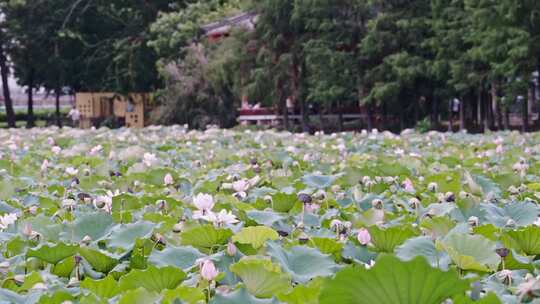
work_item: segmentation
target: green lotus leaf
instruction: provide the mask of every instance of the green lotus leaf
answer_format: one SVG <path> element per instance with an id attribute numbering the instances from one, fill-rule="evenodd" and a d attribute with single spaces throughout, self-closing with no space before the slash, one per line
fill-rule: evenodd
<path id="1" fill-rule="evenodd" d="M 456 297 L 452 299 L 454 304 L 502 304 L 501 300 L 497 297 L 497 295 L 491 292 L 489 293 L 478 300 L 474 301 L 465 295 L 459 295 Z"/>
<path id="2" fill-rule="evenodd" d="M 182 245 L 190 245 L 196 248 L 201 249 L 205 249 L 207 250 L 215 246 L 225 244 L 232 235 L 232 231 L 228 229 L 218 229 L 211 225 L 202 225 L 183 231 L 180 235 Z"/>
<path id="3" fill-rule="evenodd" d="M 237 234 L 233 235 L 232 240 L 241 244 L 250 244 L 253 248 L 258 249 L 268 240 L 277 240 L 279 237 L 278 233 L 274 230 L 268 227 L 264 226 L 253 226 L 244 228 L 239 232 Z"/>
<path id="4" fill-rule="evenodd" d="M 295 282 L 306 283 L 310 280 L 316 277 L 321 277 L 333 275 L 338 267 L 334 262 L 331 256 L 326 254 L 323 254 L 318 250 L 314 248 L 303 246 L 295 246 L 287 250 L 285 250 L 275 242 L 268 242 L 267 247 L 268 255 L 272 257 L 272 260 L 280 264 L 283 270 L 291 275 Z"/>
<path id="5" fill-rule="evenodd" d="M 147 290 L 143 288 L 136 288 L 138 289 L 129 290 L 122 293 L 120 298 L 118 302 L 120 304 L 142 304 L 155 303 L 159 300 L 160 296 L 157 292 Z"/>
<path id="6" fill-rule="evenodd" d="M 109 232 L 113 225 L 113 220 L 111 216 L 107 213 L 103 212 L 96 212 L 82 215 L 75 220 L 72 224 L 68 226 L 66 230 L 63 234 L 64 239 L 69 240 L 73 242 L 80 242 L 84 237 L 88 235 L 93 240 L 99 240 Z"/>
<path id="7" fill-rule="evenodd" d="M 252 210 L 247 212 L 246 213 L 248 217 L 256 222 L 261 225 L 270 226 L 274 223 L 278 221 L 283 219 L 283 217 L 277 213 L 273 212 L 267 211 Z"/>
<path id="8" fill-rule="evenodd" d="M 511 219 L 515 222 L 517 226 L 525 226 L 533 224 L 537 218 L 537 216 L 539 209 L 537 205 L 533 203 L 529 202 L 523 202 L 519 203 L 508 204 L 500 207 L 493 204 L 483 204 L 482 206 L 487 212 L 487 218 L 490 222 L 496 226 L 501 227 L 505 226 L 509 219 Z"/>
<path id="9" fill-rule="evenodd" d="M 85 278 L 80 284 L 80 287 L 89 291 L 103 299 L 108 299 L 113 297 L 120 293 L 121 291 L 116 280 L 112 276 L 108 276 L 103 279 L 99 280 L 93 280 L 89 278 Z"/>
<path id="10" fill-rule="evenodd" d="M 396 247 L 400 245 L 408 239 L 417 235 L 415 230 L 409 226 L 394 226 L 389 228 L 383 229 L 376 226 L 373 226 L 368 229 L 371 236 L 371 241 L 375 249 L 380 252 L 392 253 Z"/>
<path id="11" fill-rule="evenodd" d="M 340 254 L 343 248 L 344 244 L 334 239 L 329 238 L 317 237 L 312 237 L 314 238 L 310 238 L 310 246 L 318 248 L 322 253 L 335 255 L 339 257 Z"/>
<path id="12" fill-rule="evenodd" d="M 278 299 L 283 302 L 289 304 L 318 304 L 321 288 L 323 283 L 323 279 L 315 279 L 304 285 L 298 285 L 294 287 L 292 291 L 286 294 L 279 294 Z"/>
<path id="13" fill-rule="evenodd" d="M 230 293 L 224 295 L 224 294 L 217 293 L 214 297 L 209 303 L 212 304 L 240 304 L 238 303 L 247 304 L 279 304 L 275 299 L 259 299 L 249 294 L 245 288 L 241 288 Z"/>
<path id="14" fill-rule="evenodd" d="M 239 262 L 230 266 L 230 270 L 241 278 L 248 291 L 253 295 L 260 298 L 270 298 L 276 294 L 286 292 L 291 289 L 291 279 L 289 275 L 282 272 L 279 266 L 274 264 L 269 260 L 253 256 L 242 258 Z"/>
<path id="15" fill-rule="evenodd" d="M 496 270 L 501 260 L 495 251 L 496 247 L 496 243 L 482 236 L 456 233 L 450 235 L 441 242 L 437 244 L 447 252 L 453 261 L 460 269 L 469 270 L 483 271 L 487 272 Z"/>
<path id="16" fill-rule="evenodd" d="M 452 270 L 446 272 L 430 267 L 429 263 L 422 257 L 417 257 L 410 261 L 404 262 L 395 257 L 388 255 L 383 255 L 377 261 L 374 267 L 367 271 L 364 267 L 348 267 L 338 272 L 334 278 L 326 281 L 323 285 L 319 300 L 319 304 L 371 304 L 375 303 L 382 304 L 416 304 L 420 303 L 427 304 L 439 304 L 446 299 L 462 294 L 469 288 L 469 283 L 465 280 L 461 280 L 456 272 Z"/>
<path id="17" fill-rule="evenodd" d="M 328 175 L 324 175 L 308 174 L 303 177 L 302 180 L 305 185 L 309 187 L 319 189 L 323 189 L 331 186 L 337 178 L 337 176 Z"/>
<path id="18" fill-rule="evenodd" d="M 52 267 L 51 272 L 52 273 L 60 277 L 62 277 L 69 278 L 72 272 L 75 267 L 75 258 L 70 256 L 59 262 Z"/>
<path id="19" fill-rule="evenodd" d="M 195 261 L 200 258 L 204 256 L 203 254 L 193 247 L 189 246 L 177 247 L 169 246 L 162 250 L 163 251 L 153 250 L 147 261 L 157 266 L 174 266 L 182 269 L 187 270 L 191 268 L 195 265 Z"/>
<path id="20" fill-rule="evenodd" d="M 170 266 L 159 268 L 150 265 L 146 270 L 133 270 L 122 277 L 119 282 L 119 287 L 122 292 L 141 287 L 149 291 L 158 292 L 158 293 L 165 289 L 174 289 L 186 278 L 186 274 L 178 268 Z"/>
<path id="21" fill-rule="evenodd" d="M 79 253 L 92 267 L 94 269 L 99 272 L 105 273 L 109 273 L 119 262 L 117 259 L 102 251 L 85 247 L 79 247 Z"/>
<path id="22" fill-rule="evenodd" d="M 68 303 L 71 301 L 75 300 L 75 296 L 65 291 L 56 291 L 56 292 L 50 295 L 49 294 L 45 294 L 40 297 L 39 300 L 38 304 L 47 304 Z"/>
<path id="23" fill-rule="evenodd" d="M 205 295 L 202 289 L 192 287 L 182 286 L 178 286 L 177 288 L 170 290 L 166 290 L 162 291 L 162 297 L 159 303 L 166 304 L 175 304 L 179 300 L 186 303 L 203 303 L 205 300 Z"/>
<path id="24" fill-rule="evenodd" d="M 501 240 L 506 247 L 514 249 L 521 253 L 528 255 L 535 255 L 540 254 L 540 226 L 532 225 L 521 229 L 515 230 L 505 231 L 501 236 Z"/>
<path id="25" fill-rule="evenodd" d="M 76 254 L 77 250 L 78 250 L 78 246 L 72 245 L 67 245 L 63 243 L 59 243 L 55 245 L 43 245 L 36 249 L 28 249 L 26 256 L 27 258 L 31 257 L 35 257 L 44 261 L 52 264 L 56 264 L 61 261 Z"/>
<path id="26" fill-rule="evenodd" d="M 149 238 L 156 224 L 150 222 L 144 221 L 139 222 L 120 225 L 115 226 L 111 231 L 110 235 L 107 237 L 108 241 L 108 245 L 114 248 L 122 248 L 128 250 L 133 248 L 136 239 L 145 238 Z"/>
<path id="27" fill-rule="evenodd" d="M 418 256 L 422 256 L 429 262 L 432 267 L 441 267 L 444 262 L 445 264 L 444 258 L 441 253 L 438 252 L 434 243 L 430 237 L 421 236 L 419 237 L 411 238 L 404 242 L 403 244 L 396 248 L 395 252 L 396 256 L 403 260 L 408 261 L 413 259 Z"/>
<path id="28" fill-rule="evenodd" d="M 279 192 L 273 195 L 272 196 L 272 209 L 277 212 L 288 212 L 294 207 L 297 202 L 297 198 L 296 195 Z"/>

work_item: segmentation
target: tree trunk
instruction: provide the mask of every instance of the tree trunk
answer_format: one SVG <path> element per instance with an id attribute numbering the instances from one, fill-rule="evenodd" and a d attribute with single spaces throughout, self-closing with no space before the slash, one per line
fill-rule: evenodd
<path id="1" fill-rule="evenodd" d="M 464 112 L 465 104 L 463 99 L 459 104 L 459 127 L 460 131 L 464 131 L 465 129 L 465 121 Z"/>
<path id="2" fill-rule="evenodd" d="M 432 106 L 431 125 L 431 129 L 436 130 L 439 128 L 439 122 L 438 105 L 438 101 L 436 97 L 435 99 L 435 95 L 432 95 L 432 101 L 431 99 Z"/>
<path id="3" fill-rule="evenodd" d="M 494 81 L 491 85 L 491 107 L 493 115 L 493 126 L 496 130 L 500 129 L 500 116 L 498 110 L 498 99 L 496 83 Z"/>
<path id="4" fill-rule="evenodd" d="M 60 89 L 57 89 L 55 93 L 55 100 L 56 118 L 57 126 L 60 128 L 62 128 L 62 123 L 60 109 L 60 100 L 61 94 Z"/>
<path id="5" fill-rule="evenodd" d="M 305 103 L 303 99 L 299 101 L 300 73 L 300 67 L 297 56 L 293 54 L 291 69 L 291 84 L 292 92 L 291 96 L 292 100 L 295 105 L 299 102 L 301 118 L 301 124 L 303 132 L 309 132 L 309 122 L 308 124 L 309 117 L 307 112 L 305 108 Z"/>
<path id="6" fill-rule="evenodd" d="M 27 124 L 27 128 L 31 128 L 35 126 L 34 116 L 33 107 L 33 93 L 34 83 L 33 85 L 34 77 L 34 72 L 31 68 L 30 72 L 28 84 L 28 93 L 27 91 L 28 97 L 28 103 Z"/>
<path id="7" fill-rule="evenodd" d="M 372 108 L 371 104 L 367 104 L 367 126 L 368 132 L 372 132 L 371 131 L 373 128 L 373 117 Z"/>
<path id="8" fill-rule="evenodd" d="M 527 96 L 527 98 L 522 100 L 522 122 L 521 131 L 523 132 L 527 132 L 529 128 L 528 109 L 528 102 L 529 98 Z"/>
<path id="9" fill-rule="evenodd" d="M 485 130 L 482 130 L 482 120 L 483 116 L 482 109 L 482 104 L 481 91 L 482 90 L 478 89 L 477 96 L 476 104 L 477 108 L 476 115 L 476 126 L 481 132 L 485 132 Z"/>
<path id="10" fill-rule="evenodd" d="M 338 101 L 337 103 L 338 117 L 338 131 L 341 132 L 343 131 L 344 127 L 343 119 L 343 115 L 341 107 L 341 102 Z"/>
<path id="11" fill-rule="evenodd" d="M 528 117 L 529 117 L 533 116 L 534 112 L 534 106 L 536 102 L 535 89 L 535 83 L 531 82 L 530 81 L 528 92 L 527 107 L 528 105 Z"/>
<path id="12" fill-rule="evenodd" d="M 7 59 L 4 53 L 4 49 L 0 49 L 0 74 L 2 79 L 2 83 L 4 100 L 5 109 L 7 118 L 8 128 L 16 128 L 16 120 L 14 111 L 13 107 L 13 103 L 11 98 L 9 84 L 9 68 L 7 65 Z"/>
<path id="13" fill-rule="evenodd" d="M 503 106 L 503 111 L 502 109 L 503 115 L 502 113 L 503 119 L 503 126 L 504 130 L 508 130 L 510 127 L 509 116 L 509 112 L 507 107 L 505 106 Z"/>
<path id="14" fill-rule="evenodd" d="M 484 93 L 485 92 L 481 89 L 479 93 L 480 97 L 480 100 L 482 104 L 483 109 L 483 131 L 484 133 L 488 131 L 489 131 L 489 110 L 487 98 L 485 98 Z"/>
<path id="15" fill-rule="evenodd" d="M 453 132 L 453 100 L 449 102 L 448 113 L 448 132 Z"/>

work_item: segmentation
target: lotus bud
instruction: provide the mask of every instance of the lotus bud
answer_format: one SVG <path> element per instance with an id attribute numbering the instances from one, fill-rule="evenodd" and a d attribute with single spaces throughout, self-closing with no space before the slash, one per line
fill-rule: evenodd
<path id="1" fill-rule="evenodd" d="M 85 235 L 81 241 L 81 244 L 85 245 L 89 245 L 92 241 L 92 239 L 89 235 Z"/>
<path id="2" fill-rule="evenodd" d="M 427 187 L 428 191 L 433 192 L 437 192 L 438 190 L 438 184 L 434 182 L 430 182 L 432 183 L 429 183 Z"/>
<path id="3" fill-rule="evenodd" d="M 299 201 L 300 201 L 304 204 L 308 204 L 312 202 L 312 198 L 309 194 L 303 193 L 299 193 L 297 197 Z"/>
<path id="4" fill-rule="evenodd" d="M 5 275 L 9 272 L 10 268 L 10 262 L 8 261 L 4 261 L 0 262 L 0 274 Z"/>
<path id="5" fill-rule="evenodd" d="M 156 202 L 156 206 L 158 210 L 166 210 L 167 208 L 167 202 L 164 200 L 157 200 Z"/>
<path id="6" fill-rule="evenodd" d="M 380 210 L 383 209 L 383 201 L 380 199 L 373 199 L 371 203 L 373 208 Z"/>
<path id="7" fill-rule="evenodd" d="M 516 227 L 516 222 L 512 219 L 508 219 L 505 225 L 505 227 L 513 228 Z"/>
<path id="8" fill-rule="evenodd" d="M 478 217 L 474 216 L 473 216 L 469 217 L 469 218 L 467 222 L 469 225 L 469 226 L 473 227 L 477 227 L 479 225 L 479 221 Z"/>
<path id="9" fill-rule="evenodd" d="M 314 193 L 313 196 L 316 200 L 325 200 L 326 198 L 326 191 L 322 190 L 321 188 L 320 190 L 316 190 L 318 191 Z"/>
<path id="10" fill-rule="evenodd" d="M 517 195 L 519 194 L 519 190 L 514 186 L 512 185 L 508 188 L 508 192 L 513 195 Z"/>
<path id="11" fill-rule="evenodd" d="M 414 197 L 409 199 L 409 206 L 413 209 L 417 209 L 419 207 L 420 203 L 421 202 L 417 199 L 419 198 Z"/>
<path id="12" fill-rule="evenodd" d="M 237 248 L 233 242 L 229 242 L 227 245 L 227 247 L 226 251 L 229 256 L 235 256 L 237 252 Z"/>
<path id="13" fill-rule="evenodd" d="M 159 233 L 155 233 L 152 237 L 152 240 L 159 244 L 164 245 L 166 244 L 165 238 Z"/>
<path id="14" fill-rule="evenodd" d="M 361 228 L 358 233 L 357 238 L 360 244 L 364 246 L 368 245 L 371 241 L 371 236 L 368 230 L 364 228 Z"/>
<path id="15" fill-rule="evenodd" d="M 164 178 L 164 184 L 165 186 L 172 185 L 174 184 L 174 180 L 171 174 L 167 173 Z"/>
<path id="16" fill-rule="evenodd" d="M 182 221 L 178 223 L 173 226 L 173 232 L 175 233 L 179 233 L 183 230 L 184 226 L 184 222 Z"/>
<path id="17" fill-rule="evenodd" d="M 13 280 L 19 285 L 23 284 L 25 280 L 25 275 L 23 274 L 17 274 L 19 275 L 14 275 Z"/>
<path id="18" fill-rule="evenodd" d="M 330 229 L 331 229 L 337 232 L 341 231 L 342 227 L 343 227 L 343 223 L 339 220 L 337 219 L 335 219 L 330 222 Z"/>
<path id="19" fill-rule="evenodd" d="M 446 192 L 445 197 L 445 201 L 448 202 L 455 202 L 455 197 L 454 193 L 450 192 Z"/>
<path id="20" fill-rule="evenodd" d="M 334 193 L 336 193 L 340 191 L 341 190 L 341 186 L 336 184 L 337 185 L 332 185 L 331 187 L 331 191 Z"/>
<path id="21" fill-rule="evenodd" d="M 503 258 L 507 257 L 510 252 L 508 248 L 507 248 L 501 247 L 503 248 L 498 248 L 495 250 L 498 255 L 502 258 Z"/>
<path id="22" fill-rule="evenodd" d="M 30 214 L 34 215 L 36 214 L 38 210 L 38 206 L 34 205 L 33 205 L 29 207 L 28 210 Z"/>
<path id="23" fill-rule="evenodd" d="M 80 282 L 76 277 L 72 277 L 71 279 L 70 277 L 69 283 L 68 281 L 67 287 L 74 287 L 78 286 Z"/>
<path id="24" fill-rule="evenodd" d="M 299 242 L 300 244 L 304 244 L 308 242 L 309 238 L 309 237 L 305 232 L 301 232 L 299 236 L 298 237 Z"/>
<path id="25" fill-rule="evenodd" d="M 205 260 L 200 267 L 200 273 L 202 278 L 208 281 L 212 281 L 216 278 L 219 273 L 214 264 L 211 260 Z"/>

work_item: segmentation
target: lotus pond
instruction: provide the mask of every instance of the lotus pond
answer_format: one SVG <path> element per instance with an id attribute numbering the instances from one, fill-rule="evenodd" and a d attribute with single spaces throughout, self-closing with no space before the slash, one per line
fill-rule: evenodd
<path id="1" fill-rule="evenodd" d="M 202 132 L 176 127 L 150 127 L 143 130 L 110 130 L 44 129 L 0 131 L 0 303 L 332 303 L 411 303 L 540 303 L 540 209 L 540 134 L 500 133 L 485 135 L 404 132 L 400 135 L 362 132 L 312 136 L 268 131 L 239 131 L 212 129 Z"/>

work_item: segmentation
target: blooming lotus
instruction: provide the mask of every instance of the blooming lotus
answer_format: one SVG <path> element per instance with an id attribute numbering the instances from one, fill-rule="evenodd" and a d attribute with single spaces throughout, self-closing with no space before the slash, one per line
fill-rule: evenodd
<path id="1" fill-rule="evenodd" d="M 8 213 L 10 214 L 5 214 L 2 216 L 0 216 L 0 230 L 4 230 L 5 229 L 10 225 L 15 223 L 18 217 L 17 216 L 15 213 Z"/>
<path id="2" fill-rule="evenodd" d="M 72 167 L 67 167 L 65 171 L 68 175 L 73 176 L 77 175 L 79 171 L 76 169 Z"/>
<path id="3" fill-rule="evenodd" d="M 95 155 L 99 153 L 103 149 L 102 145 L 98 145 L 94 147 L 90 150 L 89 154 L 91 155 Z"/>
<path id="4" fill-rule="evenodd" d="M 147 167 L 151 167 L 156 164 L 158 160 L 155 154 L 149 153 L 144 153 L 143 158 L 143 162 Z"/>
<path id="5" fill-rule="evenodd" d="M 119 189 L 114 192 L 108 190 L 105 195 L 103 195 L 97 196 L 93 203 L 93 204 L 96 208 L 101 209 L 109 213 L 113 212 L 112 211 L 112 205 L 113 197 L 120 195 Z"/>
<path id="6" fill-rule="evenodd" d="M 58 155 L 62 150 L 59 146 L 53 146 L 51 149 L 51 150 L 54 154 Z"/>
<path id="7" fill-rule="evenodd" d="M 215 226 L 220 227 L 227 225 L 238 223 L 238 221 L 235 215 L 230 211 L 228 211 L 224 209 L 222 209 L 219 213 L 215 213 L 210 211 L 205 215 L 201 217 L 201 218 L 213 223 Z"/>
<path id="8" fill-rule="evenodd" d="M 214 205 L 214 201 L 212 195 L 204 193 L 198 193 L 193 199 L 193 203 L 197 209 L 202 210 L 210 210 L 212 209 Z"/>
<path id="9" fill-rule="evenodd" d="M 365 246 L 371 242 L 371 236 L 368 230 L 364 228 L 361 228 L 358 233 L 357 238 L 360 244 Z"/>

